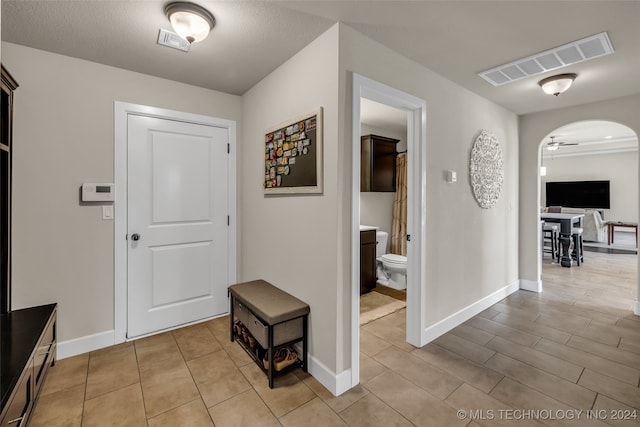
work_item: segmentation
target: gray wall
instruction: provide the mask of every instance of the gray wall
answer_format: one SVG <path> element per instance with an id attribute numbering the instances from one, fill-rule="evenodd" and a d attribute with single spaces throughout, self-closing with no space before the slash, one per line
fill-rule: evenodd
<path id="1" fill-rule="evenodd" d="M 13 168 L 13 260 L 13 309 L 58 301 L 58 338 L 60 342 L 113 330 L 114 326 L 114 250 L 113 221 L 103 220 L 101 206 L 79 205 L 79 188 L 83 182 L 113 182 L 114 122 L 114 101 L 122 101 L 240 121 L 242 100 L 238 97 L 64 56 L 2 42 L 2 62 L 21 84 L 15 95 Z"/>
<path id="2" fill-rule="evenodd" d="M 352 120 L 351 79 L 354 72 L 426 100 L 427 155 L 426 188 L 426 234 L 420 237 L 426 241 L 427 250 L 424 259 L 418 260 L 426 266 L 426 281 L 420 284 L 423 288 L 425 315 L 420 328 L 425 329 L 498 290 L 518 281 L 518 136 L 516 115 L 476 95 L 372 40 L 365 37 L 350 27 L 340 24 L 340 159 L 344 159 L 338 170 L 340 182 L 350 182 Z M 468 177 L 469 155 L 474 140 L 483 128 L 497 135 L 503 149 L 505 176 L 503 191 L 496 205 L 488 210 L 480 208 L 473 197 Z M 348 330 L 350 311 L 350 264 L 348 255 L 351 251 L 350 220 L 351 187 L 345 184 L 342 188 L 337 234 L 339 239 L 338 252 L 344 254 L 339 265 L 339 288 L 343 327 Z M 457 170 L 458 182 L 450 185 L 444 180 L 443 172 L 448 169 Z M 350 335 L 345 335 L 337 352 L 344 356 L 349 355 Z M 349 360 L 342 359 L 343 366 L 348 366 Z"/>

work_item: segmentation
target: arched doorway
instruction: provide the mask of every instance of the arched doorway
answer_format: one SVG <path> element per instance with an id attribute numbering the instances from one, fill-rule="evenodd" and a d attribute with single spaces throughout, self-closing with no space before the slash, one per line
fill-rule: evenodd
<path id="1" fill-rule="evenodd" d="M 521 116 L 519 122 L 520 156 L 520 180 L 519 184 L 520 196 L 519 208 L 520 214 L 519 246 L 521 289 L 536 291 L 540 291 L 542 287 L 541 276 L 539 219 L 540 188 L 539 175 L 541 141 L 554 130 L 570 123 L 588 120 L 605 120 L 619 123 L 633 130 L 636 135 L 640 134 L 640 117 L 636 114 L 640 106 L 640 94 L 627 97 L 577 106 L 535 113 Z M 633 310 L 635 314 L 640 315 L 640 284 L 636 278 L 637 286 Z"/>

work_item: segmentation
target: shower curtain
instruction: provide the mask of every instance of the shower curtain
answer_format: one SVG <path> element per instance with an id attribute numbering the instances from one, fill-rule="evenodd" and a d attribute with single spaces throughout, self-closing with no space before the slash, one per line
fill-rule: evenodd
<path id="1" fill-rule="evenodd" d="M 402 154 L 396 157 L 396 191 L 394 197 L 392 224 L 391 247 L 390 249 L 391 253 L 406 256 L 407 254 L 406 238 L 407 230 L 407 158 L 406 154 Z"/>

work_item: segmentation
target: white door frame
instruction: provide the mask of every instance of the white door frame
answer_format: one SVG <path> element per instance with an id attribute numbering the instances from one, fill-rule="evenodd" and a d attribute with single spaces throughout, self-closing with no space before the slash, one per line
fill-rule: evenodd
<path id="1" fill-rule="evenodd" d="M 128 152 L 127 145 L 128 115 L 139 115 L 223 128 L 227 129 L 229 134 L 228 203 L 230 222 L 228 230 L 228 250 L 229 258 L 228 271 L 229 283 L 236 283 L 236 166 L 236 122 L 229 120 L 153 107 L 114 101 L 114 176 L 115 186 L 114 221 L 114 344 L 127 341 L 127 242 L 126 237 L 128 224 L 127 219 L 128 208 L 127 201 L 127 162 Z"/>
<path id="2" fill-rule="evenodd" d="M 360 75 L 353 72 L 352 112 L 352 170 L 351 267 L 352 298 L 351 313 L 351 387 L 359 384 L 360 326 L 359 322 L 360 308 L 360 272 L 358 267 L 360 263 L 360 161 L 361 154 L 360 99 L 364 98 L 408 112 L 407 140 L 408 180 L 407 232 L 411 235 L 411 240 L 408 244 L 407 295 L 407 317 L 406 338 L 409 343 L 420 348 L 427 343 L 423 327 L 425 316 L 424 296 L 426 287 L 426 271 L 424 259 L 426 250 L 426 101 Z"/>

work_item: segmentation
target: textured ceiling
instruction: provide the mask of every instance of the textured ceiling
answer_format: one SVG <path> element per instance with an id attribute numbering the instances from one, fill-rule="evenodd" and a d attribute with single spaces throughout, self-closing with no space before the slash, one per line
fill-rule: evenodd
<path id="1" fill-rule="evenodd" d="M 582 104 L 640 92 L 640 1 L 546 1 L 542 0 L 460 1 L 205 1 L 198 1 L 216 16 L 216 25 L 211 35 L 186 53 L 156 45 L 159 28 L 171 29 L 163 13 L 163 1 L 112 1 L 2 0 L 2 40 L 234 94 L 242 94 L 335 23 L 340 21 L 476 93 L 520 114 Z M 574 86 L 559 97 L 545 96 L 536 83 L 551 72 L 495 88 L 476 75 L 480 71 L 582 38 L 607 30 L 615 51 L 613 55 L 563 68 L 562 72 L 579 73 Z"/>

